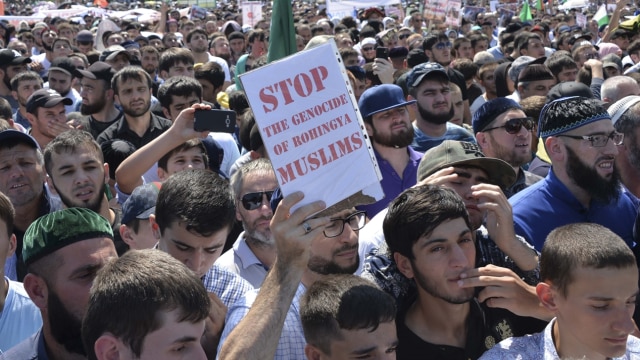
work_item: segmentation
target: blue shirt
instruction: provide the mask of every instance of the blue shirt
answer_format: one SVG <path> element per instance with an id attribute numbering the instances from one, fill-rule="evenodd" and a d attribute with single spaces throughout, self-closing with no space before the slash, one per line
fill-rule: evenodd
<path id="1" fill-rule="evenodd" d="M 0 279 L 0 281 L 8 281 L 8 291 L 4 306 L 0 314 L 0 346 L 0 353 L 9 349 L 36 333 L 42 327 L 42 320 L 40 311 L 31 300 L 21 283 L 9 280 L 6 276 Z"/>
<path id="2" fill-rule="evenodd" d="M 516 234 L 521 235 L 540 252 L 548 234 L 557 227 L 580 222 L 596 223 L 608 228 L 619 236 L 631 247 L 633 246 L 633 228 L 637 211 L 636 205 L 627 192 L 621 190 L 619 198 L 606 204 L 592 199 L 589 208 L 584 207 L 563 183 L 559 180 L 551 168 L 546 178 L 526 188 L 509 199 L 513 209 L 514 225 Z"/>
<path id="3" fill-rule="evenodd" d="M 306 343 L 304 336 L 300 315 L 300 300 L 306 289 L 304 285 L 300 282 L 286 316 L 274 359 L 281 360 L 306 359 L 304 350 Z M 226 316 L 225 325 L 219 344 L 218 353 L 219 355 L 222 345 L 230 333 L 244 317 L 249 311 L 257 296 L 259 289 L 255 289 L 247 293 L 243 299 L 229 308 Z"/>
<path id="4" fill-rule="evenodd" d="M 206 288 L 207 292 L 216 294 L 225 306 L 229 307 L 241 299 L 248 291 L 254 288 L 245 280 L 238 275 L 226 269 L 219 267 L 214 264 L 208 271 L 203 280 L 204 287 Z"/>
<path id="5" fill-rule="evenodd" d="M 414 139 L 411 147 L 416 151 L 423 153 L 434 147 L 440 145 L 445 140 L 453 140 L 470 142 L 475 144 L 476 140 L 474 136 L 462 127 L 449 122 L 446 122 L 446 131 L 444 135 L 440 137 L 432 137 L 425 134 L 414 124 Z"/>
<path id="6" fill-rule="evenodd" d="M 357 206 L 357 209 L 366 211 L 369 218 L 373 218 L 378 213 L 387 207 L 389 203 L 397 197 L 400 193 L 416 184 L 417 180 L 417 169 L 423 154 L 414 150 L 408 146 L 409 160 L 401 176 L 395 171 L 393 167 L 386 159 L 382 158 L 378 152 L 373 149 L 382 175 L 382 179 L 380 183 L 385 194 L 384 198 L 372 204 Z"/>
<path id="7" fill-rule="evenodd" d="M 552 336 L 552 330 L 556 319 L 552 319 L 543 331 L 532 335 L 528 335 L 521 337 L 513 337 L 502 341 L 483 354 L 480 360 L 500 360 L 504 359 L 525 360 L 560 360 Z M 620 357 L 611 358 L 611 360 L 619 360 L 636 359 L 640 358 L 640 339 L 630 335 L 627 340 L 626 354 Z"/>
<path id="8" fill-rule="evenodd" d="M 4 353 L 0 354 L 0 360 L 47 360 L 49 359 L 47 354 L 44 335 L 41 329 L 36 333 Z"/>
<path id="9" fill-rule="evenodd" d="M 246 280 L 255 288 L 260 288 L 266 276 L 269 269 L 258 259 L 246 242 L 245 232 L 242 232 L 229 250 L 220 256 L 215 262 L 214 267 L 218 267 L 223 268 L 236 274 Z"/>

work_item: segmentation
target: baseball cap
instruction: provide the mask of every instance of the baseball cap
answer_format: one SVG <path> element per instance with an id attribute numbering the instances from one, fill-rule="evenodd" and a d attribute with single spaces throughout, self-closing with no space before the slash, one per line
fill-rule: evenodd
<path id="1" fill-rule="evenodd" d="M 372 87 L 366 90 L 360 97 L 358 105 L 363 118 L 366 118 L 375 114 L 392 109 L 412 104 L 416 102 L 416 100 L 406 101 L 401 87 L 391 84 L 385 84 Z"/>
<path id="2" fill-rule="evenodd" d="M 20 131 L 12 129 L 8 129 L 0 132 L 0 143 L 3 143 L 8 140 L 13 139 L 18 140 L 22 143 L 25 143 L 34 148 L 40 148 L 39 145 L 35 139 L 29 135 Z"/>
<path id="3" fill-rule="evenodd" d="M 478 145 L 473 143 L 453 140 L 445 140 L 439 145 L 428 150 L 423 156 L 419 164 L 417 174 L 417 181 L 419 182 L 436 172 L 444 168 L 452 166 L 470 166 L 482 169 L 487 173 L 490 183 L 497 185 L 504 189 L 512 185 L 516 179 L 516 174 L 512 167 L 504 161 L 499 159 L 486 157 L 481 151 Z"/>
<path id="4" fill-rule="evenodd" d="M 49 71 L 59 71 L 71 76 L 75 76 L 76 72 L 76 67 L 72 61 L 68 58 L 62 57 L 54 60 L 51 64 Z"/>
<path id="5" fill-rule="evenodd" d="M 446 69 L 441 65 L 437 63 L 433 62 L 427 62 L 414 66 L 409 73 L 407 80 L 407 84 L 409 88 L 417 87 L 424 79 L 428 75 L 438 75 L 442 77 L 446 77 L 448 81 L 449 79 Z"/>
<path id="6" fill-rule="evenodd" d="M 546 97 L 547 102 L 549 102 L 562 98 L 577 96 L 588 98 L 594 98 L 593 94 L 590 88 L 586 85 L 580 82 L 574 81 L 566 81 L 555 85 L 552 87 Z"/>
<path id="7" fill-rule="evenodd" d="M 30 63 L 33 61 L 28 57 L 23 56 L 20 52 L 10 49 L 4 49 L 0 51 L 0 64 L 7 65 L 20 65 Z"/>
<path id="8" fill-rule="evenodd" d="M 109 223 L 105 218 L 93 211 L 85 208 L 69 208 L 44 215 L 33 222 L 28 228 L 24 236 L 24 242 L 22 252 L 23 261 L 27 266 L 39 259 L 73 243 L 96 238 L 108 238 L 113 239 L 113 232 Z"/>
<path id="9" fill-rule="evenodd" d="M 125 54 L 128 59 L 130 60 L 130 55 L 126 50 L 125 48 L 119 45 L 112 45 L 104 50 L 100 56 L 98 61 L 111 61 L 115 59 L 119 54 Z"/>
<path id="10" fill-rule="evenodd" d="M 72 105 L 73 101 L 71 99 L 62 97 L 59 93 L 54 90 L 50 89 L 41 89 L 34 92 L 27 100 L 26 109 L 28 113 L 35 113 L 38 108 L 42 107 L 46 108 L 50 108 L 55 106 L 62 102 L 65 105 Z"/>
<path id="11" fill-rule="evenodd" d="M 148 219 L 150 215 L 154 213 L 158 194 L 161 187 L 161 182 L 152 182 L 136 187 L 129 197 L 122 206 L 122 216 L 121 223 L 126 225 L 135 219 Z"/>
<path id="12" fill-rule="evenodd" d="M 79 31 L 76 37 L 76 41 L 81 42 L 92 42 L 94 41 L 93 34 L 88 30 L 82 30 L 80 31 Z"/>
<path id="13" fill-rule="evenodd" d="M 88 69 L 84 70 L 76 69 L 76 77 L 81 78 L 85 77 L 91 79 L 95 80 L 100 79 L 105 81 L 110 82 L 112 78 L 115 73 L 113 69 L 109 64 L 99 61 L 97 61 L 91 65 Z"/>
<path id="14" fill-rule="evenodd" d="M 537 59 L 530 56 L 521 56 L 515 59 L 508 71 L 508 76 L 514 83 L 518 83 L 518 77 L 521 71 L 530 64 Z"/>

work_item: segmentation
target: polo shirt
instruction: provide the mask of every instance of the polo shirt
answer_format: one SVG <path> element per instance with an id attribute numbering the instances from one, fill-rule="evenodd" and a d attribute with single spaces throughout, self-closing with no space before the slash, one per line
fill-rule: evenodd
<path id="1" fill-rule="evenodd" d="M 558 227 L 573 223 L 586 222 L 599 224 L 609 229 L 618 235 L 631 247 L 633 246 L 633 229 L 637 210 L 637 205 L 628 192 L 621 190 L 619 198 L 606 203 L 592 199 L 588 208 L 583 206 L 569 190 L 557 177 L 552 168 L 544 179 L 519 192 L 509 199 L 513 209 L 514 225 L 516 234 L 521 235 L 540 252 L 547 236 L 551 231 Z"/>
<path id="2" fill-rule="evenodd" d="M 232 247 L 217 259 L 214 266 L 223 268 L 237 274 L 241 277 L 246 280 L 255 288 L 260 288 L 267 274 L 268 269 L 254 254 L 247 244 L 244 230 L 234 243 Z"/>
<path id="3" fill-rule="evenodd" d="M 113 124 L 106 129 L 98 136 L 97 141 L 99 144 L 116 139 L 128 141 L 134 145 L 136 149 L 139 149 L 159 136 L 165 131 L 171 127 L 172 122 L 169 120 L 150 113 L 151 119 L 149 126 L 143 136 L 141 137 L 129 127 L 126 116 L 121 117 L 118 121 Z"/>

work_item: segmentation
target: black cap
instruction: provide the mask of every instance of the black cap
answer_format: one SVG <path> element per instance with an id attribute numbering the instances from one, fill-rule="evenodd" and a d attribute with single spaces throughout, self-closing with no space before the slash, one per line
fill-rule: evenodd
<path id="1" fill-rule="evenodd" d="M 15 50 L 9 49 L 0 50 L 0 64 L 5 65 L 20 65 L 24 64 L 31 63 L 32 60 L 28 57 L 24 57 L 21 53 Z"/>
<path id="2" fill-rule="evenodd" d="M 8 129 L 0 132 L 0 143 L 3 143 L 8 140 L 11 139 L 19 140 L 21 143 L 25 143 L 34 148 L 39 149 L 39 145 L 35 139 L 29 135 L 20 131 L 12 129 Z"/>
<path id="3" fill-rule="evenodd" d="M 446 69 L 441 65 L 437 63 L 433 62 L 427 62 L 413 67 L 408 76 L 407 80 L 407 84 L 409 88 L 417 87 L 424 79 L 428 75 L 437 74 L 442 77 L 449 79 Z"/>
<path id="4" fill-rule="evenodd" d="M 50 89 L 41 89 L 36 91 L 29 97 L 27 101 L 26 108 L 27 112 L 34 113 L 39 107 L 50 108 L 55 106 L 62 102 L 65 105 L 71 105 L 74 103 L 71 99 L 62 97 L 59 93 L 54 90 Z"/>
<path id="5" fill-rule="evenodd" d="M 58 58 L 53 61 L 50 66 L 49 71 L 60 71 L 65 73 L 70 76 L 75 77 L 76 70 L 76 66 L 74 64 L 69 58 L 63 58 Z"/>
<path id="6" fill-rule="evenodd" d="M 108 64 L 103 62 L 97 61 L 90 66 L 87 70 L 76 70 L 76 77 L 81 78 L 85 77 L 91 79 L 95 80 L 100 79 L 105 81 L 110 82 L 115 72 L 112 67 Z"/>

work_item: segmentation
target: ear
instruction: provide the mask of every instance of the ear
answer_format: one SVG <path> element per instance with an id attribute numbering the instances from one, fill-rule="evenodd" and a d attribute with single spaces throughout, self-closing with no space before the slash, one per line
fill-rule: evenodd
<path id="1" fill-rule="evenodd" d="M 48 298 L 48 287 L 44 280 L 40 277 L 32 273 L 28 273 L 23 279 L 23 283 L 24 287 L 30 298 L 37 307 L 42 310 L 47 308 L 48 304 L 47 302 Z"/>
<path id="2" fill-rule="evenodd" d="M 119 96 L 114 92 L 114 103 L 121 106 L 121 104 L 119 100 Z"/>
<path id="3" fill-rule="evenodd" d="M 395 261 L 398 269 L 405 277 L 410 278 L 410 279 L 414 277 L 413 270 L 409 258 L 397 252 L 396 251 L 393 255 Z"/>
<path id="4" fill-rule="evenodd" d="M 557 137 L 550 136 L 544 142 L 547 153 L 551 160 L 559 161 L 564 159 L 564 155 L 565 151 L 564 146 Z"/>
<path id="5" fill-rule="evenodd" d="M 104 169 L 104 179 L 105 183 L 108 183 L 110 181 L 109 170 L 109 165 L 108 163 L 104 163 L 103 165 Z"/>
<path id="6" fill-rule="evenodd" d="M 164 80 L 168 80 L 168 72 L 164 70 L 161 70 L 160 73 L 160 77 Z"/>
<path id="7" fill-rule="evenodd" d="M 238 200 L 237 199 L 235 208 L 236 208 L 235 212 L 236 220 L 241 222 L 243 220 L 239 209 L 242 206 L 241 201 L 242 200 Z"/>
<path id="8" fill-rule="evenodd" d="M 94 350 L 97 360 L 116 360 L 120 359 L 120 349 L 124 346 L 120 340 L 113 335 L 109 333 L 105 333 L 96 340 L 94 344 Z"/>
<path id="9" fill-rule="evenodd" d="M 28 121 L 31 125 L 33 127 L 36 122 L 36 118 L 33 114 L 29 113 L 27 113 L 26 116 Z"/>
<path id="10" fill-rule="evenodd" d="M 119 233 L 123 241 L 132 249 L 136 248 L 135 245 L 136 245 L 134 240 L 131 235 L 132 230 L 126 225 L 125 224 L 121 224 L 119 229 Z"/>
<path id="11" fill-rule="evenodd" d="M 163 169 L 160 167 L 157 168 L 157 173 L 158 177 L 162 183 L 167 178 L 169 177 L 169 176 L 167 172 Z"/>
<path id="12" fill-rule="evenodd" d="M 367 133 L 370 138 L 372 138 L 373 134 L 373 128 L 372 124 L 365 122 L 365 126 Z"/>
<path id="13" fill-rule="evenodd" d="M 520 82 L 517 86 L 517 89 L 519 93 L 523 93 L 524 89 L 525 90 L 523 85 L 521 85 Z"/>
<path id="14" fill-rule="evenodd" d="M 55 185 L 50 175 L 48 173 L 46 176 L 46 181 L 49 189 L 52 193 L 57 195 L 57 191 L 55 187 Z"/>
<path id="15" fill-rule="evenodd" d="M 556 290 L 552 288 L 551 284 L 544 282 L 539 282 L 536 287 L 536 293 L 540 301 L 544 307 L 553 312 L 555 312 L 557 308 L 555 301 L 557 296 L 559 296 Z"/>
<path id="16" fill-rule="evenodd" d="M 7 254 L 7 258 L 12 257 L 16 249 L 17 245 L 17 240 L 15 234 L 12 234 L 10 238 L 9 239 L 9 249 Z"/>
<path id="17" fill-rule="evenodd" d="M 430 50 L 424 50 L 425 55 L 429 58 L 429 61 L 433 61 L 432 54 L 433 56 L 433 52 Z"/>
<path id="18" fill-rule="evenodd" d="M 18 95 L 16 91 L 11 91 L 11 94 L 13 98 L 17 101 L 18 101 Z"/>
<path id="19" fill-rule="evenodd" d="M 322 357 L 322 352 L 317 348 L 312 345 L 306 343 L 304 351 L 307 359 L 310 360 L 320 360 Z"/>
<path id="20" fill-rule="evenodd" d="M 164 115 L 166 119 L 172 119 L 170 112 L 167 108 L 163 107 L 161 108 Z"/>
<path id="21" fill-rule="evenodd" d="M 154 238 L 159 240 L 161 237 L 161 233 L 158 225 L 155 218 L 155 214 L 151 214 L 149 218 L 149 220 L 151 228 Z"/>
<path id="22" fill-rule="evenodd" d="M 489 146 L 489 142 L 487 134 L 484 132 L 479 132 L 475 134 L 475 135 L 478 146 L 479 145 L 483 151 L 484 153 L 484 149 Z"/>

